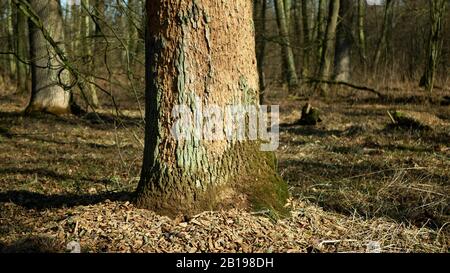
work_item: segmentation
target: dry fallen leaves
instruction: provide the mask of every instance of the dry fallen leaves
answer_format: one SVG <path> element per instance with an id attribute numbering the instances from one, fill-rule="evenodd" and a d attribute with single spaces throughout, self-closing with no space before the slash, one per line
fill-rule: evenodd
<path id="1" fill-rule="evenodd" d="M 0 205 L 18 211 L 16 219 L 8 219 L 35 227 L 29 232 L 10 231 L 7 236 L 0 237 L 4 244 L 14 245 L 14 241 L 27 236 L 49 236 L 59 241 L 63 245 L 71 241 L 80 242 L 82 252 L 290 252 L 305 252 L 309 251 L 332 252 L 366 252 L 369 242 L 377 242 L 383 251 L 405 252 L 414 251 L 445 251 L 450 243 L 443 237 L 437 244 L 436 233 L 431 230 L 408 227 L 390 221 L 377 219 L 371 220 L 348 218 L 329 212 L 325 212 L 316 206 L 298 201 L 291 201 L 292 216 L 275 222 L 261 215 L 256 215 L 240 210 L 223 211 L 203 213 L 195 216 L 186 222 L 179 222 L 153 212 L 136 208 L 128 202 L 106 202 L 101 204 L 75 207 L 67 215 L 67 209 L 49 209 L 29 223 L 33 213 L 13 204 L 6 203 Z M 6 224 L 7 218 L 2 218 L 2 224 Z"/>

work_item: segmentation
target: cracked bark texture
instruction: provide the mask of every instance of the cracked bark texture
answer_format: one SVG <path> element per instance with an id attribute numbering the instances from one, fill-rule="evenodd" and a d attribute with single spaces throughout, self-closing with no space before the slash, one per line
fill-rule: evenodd
<path id="1" fill-rule="evenodd" d="M 273 211 L 281 211 L 287 194 L 286 186 L 277 174 L 275 168 L 275 158 L 273 153 L 260 152 L 258 142 L 212 141 L 204 141 L 191 138 L 177 142 L 172 136 L 170 130 L 175 121 L 171 114 L 174 105 L 186 105 L 193 110 L 200 103 L 194 98 L 198 97 L 204 105 L 215 104 L 221 107 L 228 105 L 258 105 L 258 77 L 255 52 L 254 29 L 252 17 L 252 1 L 246 0 L 227 1 L 221 0 L 174 1 L 168 0 L 147 0 L 146 75 L 146 127 L 144 157 L 140 182 L 136 194 L 136 202 L 138 206 L 154 210 L 166 215 L 189 214 L 201 211 L 227 207 L 273 208 Z"/>

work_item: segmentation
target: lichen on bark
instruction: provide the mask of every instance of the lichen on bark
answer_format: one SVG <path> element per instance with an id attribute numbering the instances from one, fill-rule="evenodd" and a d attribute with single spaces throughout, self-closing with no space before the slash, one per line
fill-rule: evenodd
<path id="1" fill-rule="evenodd" d="M 167 215 L 190 214 L 205 210 L 233 207 L 243 207 L 255 209 L 268 208 L 272 211 L 282 212 L 287 195 L 286 185 L 275 171 L 272 154 L 259 151 L 259 141 L 234 141 L 226 139 L 211 141 L 191 136 L 182 140 L 176 140 L 171 134 L 171 129 L 176 120 L 172 115 L 172 111 L 176 105 L 184 105 L 193 112 L 206 105 L 216 105 L 222 109 L 228 105 L 258 105 L 258 76 L 256 65 L 253 22 L 247 18 L 252 18 L 252 3 L 246 0 L 228 1 L 212 0 L 182 1 L 158 0 L 147 0 L 147 42 L 146 56 L 147 60 L 146 117 L 146 135 L 144 157 L 141 178 L 136 194 L 136 203 L 141 207 L 152 209 Z"/>

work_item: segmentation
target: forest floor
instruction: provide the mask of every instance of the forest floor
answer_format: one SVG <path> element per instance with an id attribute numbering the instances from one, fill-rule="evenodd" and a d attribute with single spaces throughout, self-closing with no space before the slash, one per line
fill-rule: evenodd
<path id="1" fill-rule="evenodd" d="M 134 110 L 123 111 L 124 116 L 118 121 L 106 110 L 101 111 L 103 120 L 91 115 L 84 118 L 43 115 L 25 116 L 21 114 L 27 98 L 7 93 L 0 93 L 0 252 L 29 252 L 38 251 L 65 252 L 68 241 L 80 242 L 83 252 L 365 252 L 372 248 L 385 252 L 450 252 L 450 126 L 443 126 L 432 130 L 398 129 L 387 126 L 390 121 L 386 111 L 399 108 L 433 113 L 445 123 L 450 124 L 450 107 L 440 104 L 438 99 L 430 103 L 421 93 L 400 93 L 388 100 L 381 100 L 358 93 L 334 95 L 331 99 L 310 99 L 310 103 L 321 110 L 323 122 L 316 126 L 282 126 L 278 151 L 279 171 L 288 183 L 292 197 L 287 205 L 291 211 L 291 216 L 277 221 L 258 213 L 239 210 L 205 212 L 188 219 L 171 219 L 133 206 L 129 199 L 138 182 L 142 153 L 143 127 L 139 112 Z M 298 119 L 305 100 L 280 94 L 269 97 L 269 102 L 280 104 L 282 124 L 292 124 Z"/>

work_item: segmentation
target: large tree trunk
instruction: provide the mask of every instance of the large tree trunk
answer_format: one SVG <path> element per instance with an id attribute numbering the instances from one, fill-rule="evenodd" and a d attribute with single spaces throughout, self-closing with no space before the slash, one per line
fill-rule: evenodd
<path id="1" fill-rule="evenodd" d="M 333 60 L 334 54 L 335 37 L 337 25 L 340 6 L 340 0 L 336 0 L 334 1 L 330 1 L 329 6 L 329 13 L 326 30 L 324 38 L 324 43 L 322 51 L 322 56 L 321 58 L 319 75 L 320 79 L 326 81 L 330 80 L 331 72 L 331 68 Z M 326 95 L 328 87 L 326 84 L 320 84 L 319 86 L 322 94 Z"/>
<path id="2" fill-rule="evenodd" d="M 178 0 L 147 0 L 146 77 L 146 126 L 144 158 L 140 182 L 137 189 L 136 203 L 140 207 L 153 209 L 163 214 L 174 215 L 181 213 L 190 214 L 205 210 L 227 207 L 271 208 L 275 211 L 281 210 L 287 194 L 285 185 L 276 173 L 273 153 L 260 152 L 257 141 L 202 140 L 193 136 L 177 141 L 170 130 L 177 122 L 171 113 L 176 105 L 184 105 L 190 111 L 196 111 L 197 107 L 215 104 L 221 109 L 227 105 L 258 105 L 258 84 L 252 16 L 252 2 L 247 0 L 224 1 L 220 0 Z M 185 130 L 195 134 L 195 129 L 188 125 Z M 216 127 L 218 134 L 225 132 L 220 127 Z M 219 122 L 224 120 L 218 117 Z"/>
<path id="3" fill-rule="evenodd" d="M 294 56 L 292 48 L 290 44 L 289 31 L 288 25 L 286 19 L 285 9 L 283 0 L 275 0 L 275 5 L 277 21 L 278 25 L 281 44 L 282 55 L 283 65 L 283 70 L 286 74 L 289 87 L 292 88 L 298 85 L 298 78 L 295 63 Z"/>
<path id="4" fill-rule="evenodd" d="M 352 47 L 352 34 L 351 30 L 353 15 L 353 5 L 352 0 L 341 0 L 340 8 L 339 13 L 340 21 L 337 28 L 336 41 L 335 53 L 334 70 L 334 77 L 336 81 L 343 81 L 348 82 L 350 79 L 351 49 Z"/>
<path id="5" fill-rule="evenodd" d="M 32 81 L 32 89 L 31 100 L 25 112 L 41 111 L 56 114 L 64 114 L 70 112 L 70 92 L 63 89 L 60 83 L 68 84 L 68 76 L 56 54 L 54 49 L 45 38 L 41 31 L 32 22 L 29 26 L 30 32 L 30 49 Z M 64 49 L 64 38 L 62 17 L 59 2 L 56 0 L 29 0 L 30 4 L 34 11 L 39 17 L 44 27 L 62 51 Z"/>
<path id="6" fill-rule="evenodd" d="M 443 40 L 442 33 L 444 21 L 444 16 L 446 8 L 446 0 L 430 0 L 430 32 L 428 42 L 427 62 L 424 73 L 421 79 L 419 84 L 421 87 L 425 87 L 427 91 L 431 92 L 433 88 L 436 68 L 439 58 L 442 47 Z"/>

